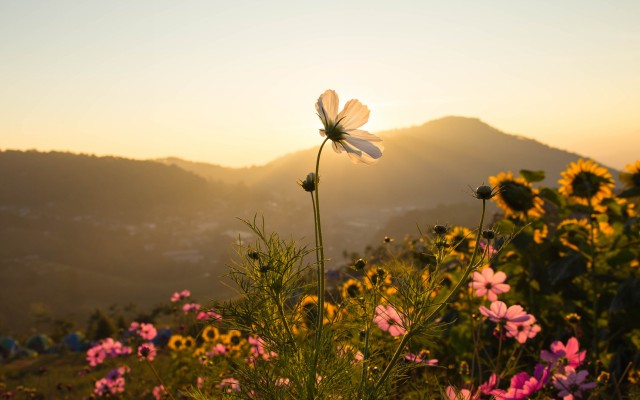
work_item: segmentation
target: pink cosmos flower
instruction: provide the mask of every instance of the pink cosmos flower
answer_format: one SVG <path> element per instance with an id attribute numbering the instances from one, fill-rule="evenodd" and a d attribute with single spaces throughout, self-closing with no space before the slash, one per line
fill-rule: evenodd
<path id="1" fill-rule="evenodd" d="M 429 359 L 429 352 L 425 351 L 423 351 L 417 354 L 410 353 L 407 353 L 404 358 L 407 361 L 415 363 L 421 363 L 425 364 L 429 366 L 434 366 L 438 364 L 438 359 Z"/>
<path id="2" fill-rule="evenodd" d="M 193 312 L 193 313 L 198 312 L 201 306 L 199 305 L 201 304 L 193 303 L 187 303 L 189 304 L 184 304 L 182 307 L 182 309 L 186 315 L 187 314 Z"/>
<path id="3" fill-rule="evenodd" d="M 99 380 L 95 383 L 94 393 L 99 396 L 114 396 L 119 393 L 123 393 L 125 389 L 125 382 L 124 375 L 129 372 L 129 368 L 125 366 L 110 370 L 106 377 Z"/>
<path id="4" fill-rule="evenodd" d="M 495 274 L 493 268 L 488 267 L 479 272 L 473 272 L 473 281 L 468 285 L 476 291 L 476 296 L 480 297 L 486 295 L 487 295 L 489 301 L 497 301 L 499 294 L 507 292 L 510 290 L 510 285 L 503 283 L 506 278 L 506 273 L 499 271 Z"/>
<path id="5" fill-rule="evenodd" d="M 251 352 L 254 358 L 262 357 L 264 360 L 268 360 L 273 357 L 277 357 L 277 354 L 274 352 L 270 352 L 266 351 L 265 347 L 265 343 L 263 339 L 257 336 L 249 336 L 248 341 L 251 345 Z"/>
<path id="6" fill-rule="evenodd" d="M 130 332 L 136 332 L 139 328 L 140 324 L 138 322 L 134 321 L 133 322 L 132 321 L 128 330 Z"/>
<path id="7" fill-rule="evenodd" d="M 376 315 L 373 320 L 383 331 L 388 332 L 392 336 L 399 336 L 405 334 L 406 330 L 403 326 L 402 317 L 392 305 L 388 304 L 387 306 L 379 305 L 376 308 Z"/>
<path id="8" fill-rule="evenodd" d="M 153 388 L 152 393 L 155 399 L 156 400 L 162 400 L 168 394 L 164 386 L 162 385 L 160 385 Z"/>
<path id="9" fill-rule="evenodd" d="M 490 310 L 483 306 L 479 306 L 480 313 L 489 318 L 493 322 L 499 323 L 503 321 L 508 322 L 522 322 L 527 321 L 530 317 L 523 309 L 520 305 L 515 305 L 507 307 L 505 303 L 501 301 L 495 301 L 490 304 Z"/>
<path id="10" fill-rule="evenodd" d="M 153 324 L 147 323 L 141 323 L 138 328 L 137 332 L 142 339 L 144 340 L 148 340 L 148 341 L 152 340 L 156 337 L 157 333 L 157 331 Z"/>
<path id="11" fill-rule="evenodd" d="M 238 392 L 240 391 L 240 387 L 239 382 L 237 379 L 231 378 L 224 378 L 218 386 L 220 388 L 225 392 L 227 393 Z"/>
<path id="12" fill-rule="evenodd" d="M 551 351 L 542 350 L 540 354 L 541 359 L 549 363 L 554 367 L 557 367 L 562 373 L 566 367 L 576 368 L 579 366 L 585 361 L 586 355 L 586 350 L 579 352 L 579 342 L 574 336 L 568 340 L 566 345 L 559 341 L 553 342 L 550 347 Z"/>
<path id="13" fill-rule="evenodd" d="M 507 332 L 507 336 L 515 338 L 519 343 L 523 344 L 529 339 L 535 337 L 540 330 L 541 330 L 540 326 L 536 324 L 536 318 L 532 315 L 528 313 L 529 319 L 522 322 L 507 322 L 505 326 Z"/>
<path id="14" fill-rule="evenodd" d="M 559 390 L 558 396 L 563 398 L 563 400 L 573 400 L 576 398 L 583 398 L 583 391 L 591 390 L 597 386 L 597 382 L 585 382 L 586 378 L 588 375 L 588 371 L 584 370 L 578 372 L 572 367 L 567 366 L 565 369 L 564 374 L 555 374 L 553 377 L 553 384 L 555 388 Z"/>
<path id="15" fill-rule="evenodd" d="M 137 353 L 140 359 L 140 360 L 144 360 L 151 361 L 155 358 L 157 354 L 157 350 L 154 344 L 150 342 L 149 343 L 145 343 L 139 346 L 138 349 Z"/>
<path id="16" fill-rule="evenodd" d="M 183 300 L 187 298 L 191 295 L 190 291 L 185 289 L 186 290 L 184 290 L 180 292 L 176 292 L 172 295 L 171 300 L 171 302 L 177 302 Z"/>
<path id="17" fill-rule="evenodd" d="M 201 377 L 197 377 L 196 382 L 196 387 L 201 390 L 204 385 L 204 378 Z"/>
<path id="18" fill-rule="evenodd" d="M 472 400 L 472 396 L 471 392 L 467 389 L 457 389 L 451 386 L 448 386 L 445 392 L 446 395 L 448 400 Z"/>
<path id="19" fill-rule="evenodd" d="M 209 311 L 202 311 L 198 312 L 197 316 L 197 320 L 219 320 L 221 319 L 221 315 L 211 310 Z"/>
<path id="20" fill-rule="evenodd" d="M 213 349 L 214 354 L 218 355 L 222 354 L 226 354 L 229 350 L 226 346 L 220 343 L 217 343 Z"/>
<path id="21" fill-rule="evenodd" d="M 96 345 L 88 350 L 86 359 L 89 363 L 89 365 L 93 367 L 103 363 L 106 357 L 106 354 L 104 350 L 101 345 Z"/>
<path id="22" fill-rule="evenodd" d="M 480 249 L 484 251 L 490 256 L 492 256 L 498 253 L 498 251 L 493 247 L 495 246 L 489 245 L 487 247 L 487 244 L 483 242 L 480 242 L 479 245 Z"/>
<path id="23" fill-rule="evenodd" d="M 497 385 L 498 383 L 498 379 L 497 374 L 493 373 L 486 382 L 485 382 L 480 385 L 479 390 L 482 394 L 487 395 L 487 396 L 492 394 L 494 389 Z"/>
<path id="24" fill-rule="evenodd" d="M 506 391 L 498 389 L 491 392 L 497 400 L 521 400 L 529 398 L 534 392 L 541 390 L 548 380 L 549 369 L 541 364 L 537 364 L 534 371 L 534 376 L 529 376 L 526 372 L 522 372 L 515 375 L 511 378 L 510 386 Z"/>

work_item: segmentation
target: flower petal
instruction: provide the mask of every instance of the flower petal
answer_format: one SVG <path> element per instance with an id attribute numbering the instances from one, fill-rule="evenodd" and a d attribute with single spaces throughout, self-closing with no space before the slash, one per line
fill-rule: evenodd
<path id="1" fill-rule="evenodd" d="M 367 122 L 370 114 L 368 107 L 364 105 L 358 100 L 352 99 L 347 102 L 341 112 L 337 116 L 337 120 L 344 131 L 348 132 L 359 128 Z"/>
<path id="2" fill-rule="evenodd" d="M 326 90 L 318 99 L 316 105 L 316 110 L 322 122 L 325 127 L 335 122 L 338 114 L 338 110 L 339 102 L 338 96 L 336 92 L 332 90 Z"/>
<path id="3" fill-rule="evenodd" d="M 356 135 L 351 134 L 343 135 L 343 142 L 346 141 L 350 146 L 359 150 L 367 154 L 371 159 L 376 159 L 381 158 L 384 147 L 380 144 L 378 144 L 379 138 L 364 131 L 355 131 L 353 132 L 360 132 Z M 364 133 L 365 135 L 361 134 Z"/>

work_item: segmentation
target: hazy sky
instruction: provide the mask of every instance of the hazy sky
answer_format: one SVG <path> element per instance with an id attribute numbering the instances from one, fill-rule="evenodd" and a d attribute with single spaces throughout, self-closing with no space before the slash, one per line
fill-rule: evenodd
<path id="1" fill-rule="evenodd" d="M 231 166 L 262 164 L 282 154 L 320 144 L 314 101 L 327 88 L 335 89 L 343 101 L 356 97 L 371 108 L 371 120 L 365 127 L 372 131 L 415 125 L 447 115 L 474 116 L 501 130 L 533 138 L 548 144 L 584 154 L 618 168 L 640 157 L 640 1 L 312 1 L 221 1 L 159 0 L 59 1 L 1 0 L 0 5 L 0 148 L 61 150 L 142 158 L 173 156 Z"/>

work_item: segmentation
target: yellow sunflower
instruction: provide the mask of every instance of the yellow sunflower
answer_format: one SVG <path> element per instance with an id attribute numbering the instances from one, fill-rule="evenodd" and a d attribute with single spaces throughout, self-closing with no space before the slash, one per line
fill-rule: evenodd
<path id="1" fill-rule="evenodd" d="M 604 198 L 611 197 L 614 186 L 613 178 L 607 169 L 590 160 L 580 159 L 576 162 L 571 163 L 567 170 L 561 173 L 563 178 L 558 181 L 561 186 L 558 191 L 564 195 L 571 198 L 575 203 L 587 206 L 592 206 L 597 207 Z"/>
<path id="2" fill-rule="evenodd" d="M 342 284 L 341 289 L 342 300 L 352 299 L 356 299 L 362 297 L 364 289 L 362 284 L 359 280 L 351 278 Z"/>
<path id="3" fill-rule="evenodd" d="M 561 222 L 558 226 L 559 238 L 562 244 L 567 247 L 576 251 L 580 251 L 579 246 L 580 242 L 587 244 L 590 239 L 590 223 L 585 219 L 569 219 Z M 614 232 L 613 228 L 605 221 L 597 221 L 597 223 L 591 228 L 594 242 L 597 242 L 600 235 L 611 236 Z"/>
<path id="4" fill-rule="evenodd" d="M 522 178 L 515 178 L 511 172 L 502 172 L 496 176 L 489 177 L 490 186 L 497 188 L 497 193 L 494 197 L 497 204 L 504 212 L 507 218 L 511 217 L 525 220 L 528 218 L 536 218 L 541 217 L 544 212 L 542 207 L 544 203 L 540 197 L 537 189 L 533 188 L 529 182 Z"/>
<path id="5" fill-rule="evenodd" d="M 219 331 L 216 327 L 209 325 L 203 330 L 202 335 L 202 337 L 205 342 L 213 342 L 219 339 L 220 336 Z"/>
<path id="6" fill-rule="evenodd" d="M 314 295 L 304 295 L 301 300 L 298 309 L 301 323 L 305 328 L 310 329 L 316 326 L 318 315 L 318 297 Z M 324 314 L 323 323 L 325 324 L 334 319 L 337 308 L 326 300 L 324 303 Z"/>
<path id="7" fill-rule="evenodd" d="M 540 244 L 542 244 L 547 237 L 549 232 L 548 227 L 545 223 L 541 228 L 537 229 L 534 229 L 534 233 L 533 238 L 535 243 Z"/>
<path id="8" fill-rule="evenodd" d="M 231 350 L 240 350 L 242 346 L 246 343 L 246 339 L 244 339 L 241 332 L 237 330 L 230 330 L 225 334 L 220 336 L 221 342 L 227 346 Z"/>
<path id="9" fill-rule="evenodd" d="M 634 164 L 629 164 L 625 166 L 625 171 L 620 173 L 620 179 L 627 187 L 632 188 L 640 188 L 640 160 L 636 160 Z"/>
<path id="10" fill-rule="evenodd" d="M 192 350 L 194 347 L 195 349 L 196 342 L 194 338 L 190 336 L 184 336 L 183 338 L 184 348 L 187 350 Z"/>
<path id="11" fill-rule="evenodd" d="M 475 247 L 475 238 L 472 231 L 466 227 L 456 226 L 450 228 L 445 236 L 447 245 L 452 249 L 451 254 L 459 256 L 463 259 L 473 251 Z"/>
<path id="12" fill-rule="evenodd" d="M 185 343 L 185 339 L 183 336 L 179 335 L 175 334 L 177 335 L 172 335 L 169 340 L 167 345 L 171 350 L 176 351 L 180 351 L 186 349 Z"/>

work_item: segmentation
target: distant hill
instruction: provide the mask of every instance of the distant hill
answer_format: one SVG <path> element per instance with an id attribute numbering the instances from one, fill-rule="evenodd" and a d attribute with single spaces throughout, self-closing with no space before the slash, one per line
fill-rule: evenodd
<path id="1" fill-rule="evenodd" d="M 21 206 L 76 215 L 89 214 L 107 217 L 146 218 L 158 213 L 174 213 L 205 206 L 214 196 L 215 191 L 224 189 L 222 185 L 212 185 L 201 177 L 177 167 L 150 162 L 113 157 L 105 157 L 59 152 L 42 153 L 34 151 L 1 151 L 0 156 L 0 180 L 2 184 L 0 191 L 0 204 L 4 206 Z"/>
<path id="2" fill-rule="evenodd" d="M 504 133 L 475 118 L 445 117 L 419 126 L 375 133 L 383 138 L 385 149 L 383 157 L 373 166 L 353 165 L 346 156 L 335 154 L 331 148 L 325 149 L 321 162 L 321 198 L 324 222 L 331 235 L 342 237 L 337 242 L 329 242 L 326 246 L 342 246 L 359 249 L 369 243 L 378 241 L 380 232 L 393 219 L 408 213 L 430 210 L 441 204 L 474 204 L 470 189 L 487 182 L 489 177 L 503 171 L 517 172 L 522 169 L 546 171 L 547 179 L 542 183 L 548 186 L 556 186 L 561 172 L 573 161 L 578 159 L 580 155 L 551 147 L 531 139 Z M 277 201 L 292 201 L 296 208 L 307 209 L 309 200 L 294 183 L 313 170 L 317 148 L 312 148 L 283 156 L 263 166 L 238 169 L 202 164 L 195 164 L 174 159 L 161 160 L 162 162 L 177 165 L 209 179 L 226 182 L 240 180 L 252 188 L 259 188 Z M 294 233 L 302 228 L 295 221 L 288 226 Z M 338 254 L 345 249 L 334 248 L 333 254 Z M 406 228 L 411 232 L 416 232 L 413 225 Z M 305 230 L 309 237 L 313 230 Z"/>
<path id="3" fill-rule="evenodd" d="M 49 313 L 60 318 L 72 313 L 79 321 L 96 307 L 107 307 L 111 301 L 124 304 L 133 300 L 143 306 L 165 301 L 173 291 L 189 288 L 200 301 L 229 296 L 231 292 L 221 281 L 236 240 L 250 238 L 250 234 L 238 219 L 264 215 L 267 230 L 310 244 L 314 239 L 310 197 L 295 182 L 314 169 L 317 147 L 283 156 L 265 165 L 246 168 L 230 168 L 176 159 L 144 161 L 66 153 L 0 151 L 0 316 L 0 334 L 7 329 L 29 329 L 36 314 Z M 321 160 L 321 202 L 328 268 L 338 267 L 356 252 L 361 254 L 367 245 L 378 244 L 384 235 L 400 237 L 433 223 L 475 225 L 480 209 L 470 190 L 501 171 L 546 170 L 546 185 L 555 186 L 562 170 L 579 156 L 523 137 L 505 134 L 475 118 L 447 117 L 414 127 L 380 132 L 386 149 L 376 166 L 353 165 L 345 155 L 337 155 L 328 146 Z"/>

